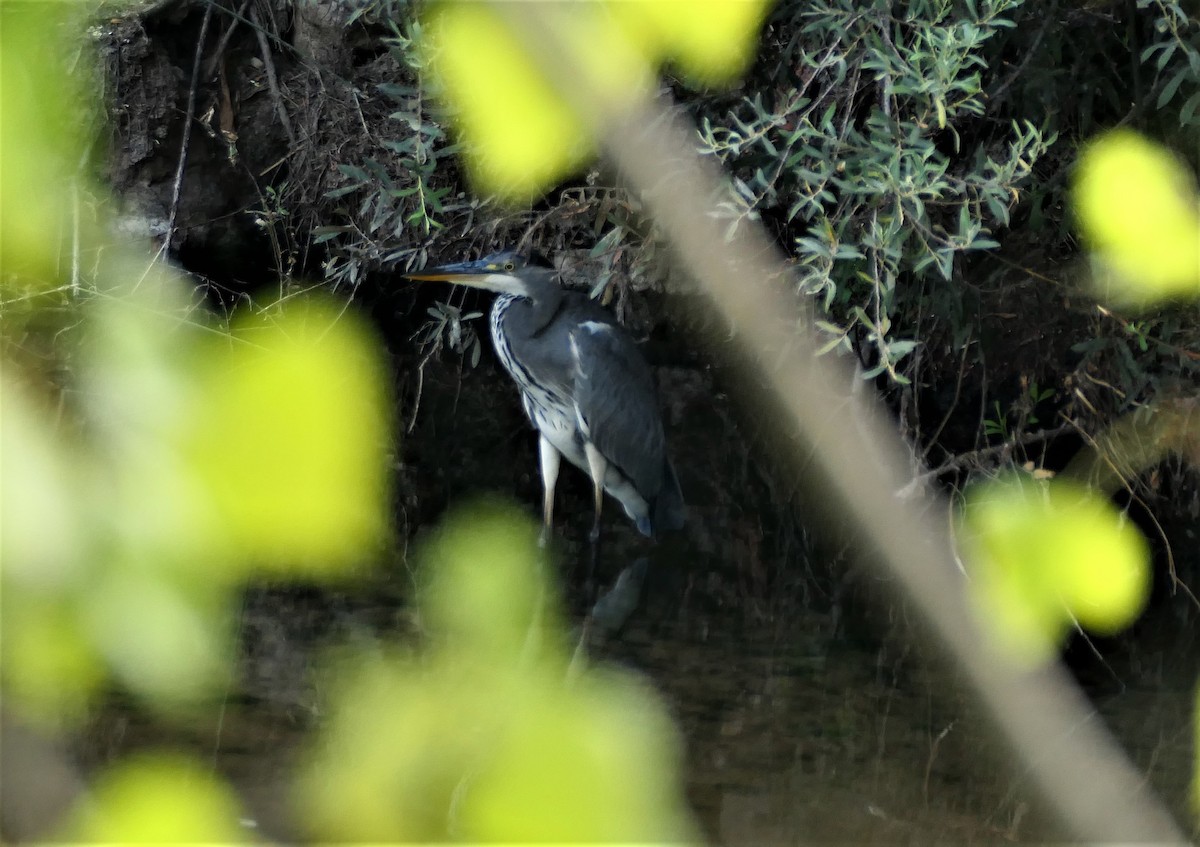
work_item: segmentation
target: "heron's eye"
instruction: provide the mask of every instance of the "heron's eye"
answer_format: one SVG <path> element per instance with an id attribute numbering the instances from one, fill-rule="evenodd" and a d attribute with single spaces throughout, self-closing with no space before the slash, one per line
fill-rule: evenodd
<path id="1" fill-rule="evenodd" d="M 515 264 L 511 261 L 505 263 L 503 267 L 505 271 L 512 272 L 515 268 Z"/>

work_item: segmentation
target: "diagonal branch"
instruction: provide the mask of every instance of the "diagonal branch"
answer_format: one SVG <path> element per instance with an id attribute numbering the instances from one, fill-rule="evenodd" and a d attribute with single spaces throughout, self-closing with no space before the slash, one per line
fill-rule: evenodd
<path id="1" fill-rule="evenodd" d="M 174 236 L 185 168 L 188 154 L 203 52 L 209 25 L 216 0 L 210 0 L 206 3 L 195 50 L 183 126 L 179 157 L 173 183 L 171 202 L 163 250 L 169 250 Z"/>
<path id="2" fill-rule="evenodd" d="M 1035 780 L 1042 795 L 1074 836 L 1097 842 L 1124 841 L 1185 843 L 1173 820 L 1137 774 L 1060 665 L 1025 672 L 990 649 L 971 612 L 945 525 L 934 519 L 945 504 L 931 492 L 906 500 L 897 494 L 909 481 L 910 451 L 896 435 L 879 400 L 865 391 L 854 391 L 855 377 L 845 363 L 817 356 L 814 334 L 796 332 L 795 306 L 780 281 L 787 278 L 783 259 L 759 225 L 744 224 L 727 238 L 722 222 L 707 213 L 723 175 L 694 152 L 695 130 L 651 101 L 635 102 L 622 111 L 589 85 L 590 75 L 577 61 L 556 23 L 556 4 L 491 3 L 492 7 L 543 71 L 543 76 L 578 113 L 632 186 L 642 190 L 645 202 L 679 258 L 738 335 L 747 366 L 762 372 L 804 443 L 819 485 L 835 500 L 839 516 L 856 526 L 865 553 L 887 570 L 908 595 L 948 655 L 965 674 L 1014 753 Z"/>

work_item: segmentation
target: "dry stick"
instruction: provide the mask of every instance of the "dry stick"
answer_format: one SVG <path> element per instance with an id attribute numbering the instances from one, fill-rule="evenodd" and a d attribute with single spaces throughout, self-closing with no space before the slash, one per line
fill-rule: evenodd
<path id="1" fill-rule="evenodd" d="M 614 106 L 611 95 L 591 85 L 592 73 L 578 62 L 555 27 L 556 4 L 491 3 L 490 9 L 504 20 L 549 81 L 583 119 L 631 184 L 642 191 L 649 210 L 684 264 L 735 329 L 749 362 L 757 368 L 790 347 L 783 366 L 762 369 L 798 432 L 811 446 L 812 467 L 862 537 L 864 551 L 886 568 L 916 606 L 942 646 L 962 669 L 1020 762 L 1034 778 L 1043 799 L 1075 837 L 1096 842 L 1130 841 L 1186 843 L 1172 818 L 1135 771 L 1062 667 L 1057 662 L 1033 671 L 1022 670 L 993 649 L 971 613 L 946 529 L 931 516 L 943 512 L 934 493 L 904 501 L 895 494 L 905 485 L 909 451 L 897 437 L 877 396 L 849 390 L 855 377 L 843 363 L 817 356 L 812 333 L 796 335 L 790 289 L 777 281 L 787 278 L 783 260 L 760 227 L 745 224 L 727 239 L 721 221 L 707 214 L 722 182 L 719 170 L 695 153 L 695 130 L 646 99 L 621 109 Z"/>
<path id="2" fill-rule="evenodd" d="M 954 395 L 943 417 L 934 431 L 927 439 L 927 445 L 921 452 L 920 456 L 922 460 L 926 459 L 930 451 L 937 442 L 941 434 L 949 423 L 960 399 L 962 387 L 965 375 L 965 362 L 973 340 L 970 333 L 963 345 L 960 358 L 960 366 L 956 378 Z"/>
<path id="3" fill-rule="evenodd" d="M 205 77 L 210 77 L 215 74 L 218 65 L 236 29 L 239 22 L 245 19 L 251 0 L 243 0 L 242 6 L 232 16 L 229 24 L 204 68 Z"/>
<path id="4" fill-rule="evenodd" d="M 997 458 L 1006 458 L 1019 447 L 1026 447 L 1051 440 L 1074 430 L 1073 426 L 1067 423 L 1053 428 L 1016 436 L 1000 444 L 960 454 L 953 459 L 919 474 L 909 486 L 923 485 L 950 471 L 960 470 L 972 465 L 980 465 L 986 460 Z"/>
<path id="5" fill-rule="evenodd" d="M 1183 841 L 1170 816 L 1146 788 L 1061 667 L 1055 665 L 1025 673 L 989 650 L 986 638 L 972 618 L 944 528 L 928 518 L 933 495 L 905 502 L 896 495 L 904 486 L 908 451 L 895 436 L 876 397 L 854 396 L 845 389 L 854 377 L 833 360 L 817 358 L 811 337 L 792 338 L 790 326 L 778 319 L 790 309 L 786 296 L 762 283 L 781 273 L 780 258 L 760 231 L 746 227 L 726 246 L 716 221 L 701 214 L 716 190 L 717 179 L 695 156 L 687 177 L 662 184 L 646 198 L 653 213 L 690 270 L 738 332 L 750 359 L 762 361 L 789 342 L 794 345 L 790 363 L 767 374 L 798 431 L 815 447 L 815 465 L 875 557 L 889 569 L 973 683 L 1012 747 L 1035 777 L 1043 795 L 1075 836 L 1092 840 Z M 609 118 L 606 149 L 636 186 L 652 186 L 672 161 L 691 145 L 683 127 L 661 124 L 646 131 L 656 115 L 644 104 L 622 118 Z"/>
<path id="6" fill-rule="evenodd" d="M 278 115 L 292 148 L 296 148 L 297 140 L 279 88 L 271 52 L 271 48 L 256 8 L 252 8 L 250 14 L 258 41 L 269 89 Z"/>
<path id="7" fill-rule="evenodd" d="M 695 156 L 688 174 L 649 194 L 648 206 L 697 280 L 736 328 L 751 360 L 762 361 L 786 344 L 794 344 L 790 363 L 767 374 L 796 428 L 814 448 L 815 466 L 876 559 L 888 568 L 969 678 L 1014 750 L 1035 778 L 1042 794 L 1074 836 L 1095 841 L 1184 841 L 1169 814 L 1147 789 L 1060 665 L 1025 673 L 992 651 L 970 612 L 945 529 L 928 518 L 932 495 L 906 502 L 895 496 L 906 483 L 907 448 L 898 441 L 877 398 L 853 395 L 844 388 L 853 377 L 836 362 L 817 358 L 811 337 L 791 338 L 792 330 L 778 319 L 790 309 L 786 296 L 761 283 L 781 273 L 782 261 L 760 230 L 746 227 L 725 246 L 717 221 L 702 215 L 716 191 L 718 177 Z M 690 136 L 681 126 L 651 125 L 655 113 L 645 105 L 607 123 L 606 149 L 636 186 L 654 185 L 670 161 L 690 148 Z"/>
<path id="8" fill-rule="evenodd" d="M 191 76 L 179 157 L 173 184 L 172 197 L 163 249 L 168 250 L 173 239 L 181 192 L 183 178 L 189 146 L 199 77 L 204 46 L 215 0 L 211 0 L 206 5 L 195 51 Z"/>

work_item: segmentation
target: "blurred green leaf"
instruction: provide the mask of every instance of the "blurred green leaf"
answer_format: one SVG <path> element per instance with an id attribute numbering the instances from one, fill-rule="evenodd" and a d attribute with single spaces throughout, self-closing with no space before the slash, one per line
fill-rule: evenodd
<path id="1" fill-rule="evenodd" d="M 1191 795 L 1190 800 L 1193 813 L 1200 822 L 1200 686 L 1197 686 L 1193 714 L 1193 732 L 1192 739 L 1194 755 L 1193 776 L 1191 784 Z"/>
<path id="2" fill-rule="evenodd" d="M 967 556 L 972 593 L 983 626 L 991 633 L 997 646 L 1018 660 L 1033 664 L 1048 659 L 1074 622 L 1099 634 L 1112 634 L 1128 625 L 1140 612 L 1149 593 L 1149 549 L 1140 532 L 1114 508 L 1107 499 L 1083 487 L 1064 480 L 1045 481 L 1014 475 L 970 489 L 963 511 L 963 543 Z"/>
<path id="3" fill-rule="evenodd" d="M 508 665 L 522 657 L 527 647 L 536 648 L 532 656 L 542 662 L 552 658 L 565 670 L 566 659 L 559 644 L 542 644 L 542 632 L 562 633 L 562 623 L 548 597 L 549 575 L 542 573 L 544 555 L 536 546 L 537 532 L 527 519 L 508 508 L 493 504 L 477 506 L 445 523 L 422 552 L 423 573 L 428 582 L 420 597 L 422 618 L 428 629 L 468 652 Z"/>
<path id="4" fill-rule="evenodd" d="M 81 165 L 91 129 L 80 91 L 82 73 L 68 74 L 63 38 L 71 31 L 68 23 L 78 11 L 71 3 L 4 2 L 0 4 L 0 226 L 0 286 L 42 289 L 59 285 L 60 257 L 67 233 L 72 233 L 72 204 L 82 189 Z"/>
<path id="5" fill-rule="evenodd" d="M 427 24 L 435 36 L 428 61 L 442 84 L 450 112 L 461 134 L 472 175 L 483 191 L 518 200 L 532 197 L 582 165 L 595 151 L 578 115 L 543 76 L 536 61 L 527 54 L 524 42 L 513 36 L 504 20 L 485 4 L 441 3 L 434 6 Z M 748 63 L 767 5 L 761 0 L 703 0 L 688 4 L 664 0 L 641 0 L 637 2 L 555 2 L 538 4 L 540 22 L 570 50 L 583 76 L 573 84 L 586 86 L 597 109 L 605 113 L 652 92 L 652 70 L 665 61 L 675 61 L 689 78 L 703 84 L 731 81 Z"/>
<path id="6" fill-rule="evenodd" d="M 384 377 L 374 338 L 355 314 L 320 298 L 295 299 L 234 319 L 230 341 L 215 340 L 196 355 L 202 401 L 180 437 L 191 471 L 201 480 L 238 555 L 265 567 L 312 576 L 334 576 L 347 565 L 358 562 L 387 536 L 387 475 L 384 457 L 390 438 Z"/>
<path id="7" fill-rule="evenodd" d="M 1074 179 L 1074 201 L 1081 228 L 1101 264 L 1096 282 L 1102 294 L 1123 303 L 1143 304 L 1175 296 L 1200 294 L 1200 219 L 1194 178 L 1168 150 L 1129 130 L 1114 130 L 1092 141 L 1081 154 Z"/>
<path id="8" fill-rule="evenodd" d="M 63 835 L 64 840 L 121 844 L 157 843 L 228 844 L 249 842 L 240 824 L 240 806 L 231 789 L 211 773 L 211 768 L 176 753 L 144 753 L 121 762 L 101 774 L 90 791 L 72 812 Z"/>
<path id="9" fill-rule="evenodd" d="M 741 75 L 753 57 L 759 29 L 770 3 L 760 0 L 695 0 L 686 4 L 673 0 L 642 0 L 635 2 L 618 0 L 606 4 L 632 41 L 639 43 L 641 53 L 653 66 L 669 61 L 676 62 L 688 81 L 696 85 L 728 85 Z"/>
<path id="10" fill-rule="evenodd" d="M 429 43 L 438 45 L 428 59 L 444 87 L 454 121 L 461 135 L 471 173 L 483 192 L 516 198 L 530 196 L 586 161 L 593 149 L 577 117 L 541 74 L 503 22 L 485 4 L 443 3 L 433 7 L 427 25 L 435 36 Z"/>
<path id="11" fill-rule="evenodd" d="M 19 713 L 23 719 L 44 729 L 58 731 L 83 719 L 87 708 L 105 680 L 105 664 L 84 625 L 73 598 L 48 595 L 7 585 L 0 597 L 0 669 L 3 678 L 5 707 Z"/>
<path id="12" fill-rule="evenodd" d="M 84 554 L 80 493 L 85 477 L 86 460 L 73 445 L 64 445 L 55 440 L 44 424 L 50 413 L 5 369 L 0 375 L 0 454 L 3 458 L 3 472 L 0 476 L 0 555 L 6 587 L 43 591 L 62 589 L 81 576 Z"/>
<path id="13" fill-rule="evenodd" d="M 565 685 L 562 678 L 529 679 L 512 691 L 509 720 L 499 731 L 488 759 L 471 778 L 459 807 L 459 824 L 465 841 L 587 843 L 675 843 L 694 836 L 680 804 L 678 771 L 682 753 L 665 709 L 653 692 L 626 673 L 594 671 Z"/>
<path id="14" fill-rule="evenodd" d="M 298 813 L 314 838 L 342 841 L 677 842 L 696 836 L 683 801 L 679 773 L 679 742 L 664 707 L 651 691 L 625 672 L 586 670 L 569 675 L 566 637 L 549 596 L 534 525 L 510 509 L 486 506 L 462 511 L 448 519 L 423 556 L 423 586 L 419 604 L 429 647 L 420 655 L 384 650 L 370 656 L 347 654 L 331 656 L 329 678 L 333 692 L 328 725 L 309 752 L 295 794 Z"/>
<path id="15" fill-rule="evenodd" d="M 227 594 L 193 584 L 178 585 L 151 562 L 147 568 L 123 567 L 115 563 L 101 574 L 82 600 L 83 614 L 92 643 L 103 653 L 113 671 L 129 689 L 140 694 L 161 708 L 192 703 L 228 684 L 233 652 L 231 618 L 226 611 Z"/>

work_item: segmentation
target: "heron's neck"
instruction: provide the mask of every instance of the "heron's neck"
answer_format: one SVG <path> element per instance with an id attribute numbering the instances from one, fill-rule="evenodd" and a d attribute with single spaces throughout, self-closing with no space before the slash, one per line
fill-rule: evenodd
<path id="1" fill-rule="evenodd" d="M 516 297 L 526 300 L 531 304 L 531 330 L 536 333 L 544 329 L 553 319 L 558 312 L 563 302 L 564 292 L 560 285 L 553 279 L 525 280 L 525 290 L 519 293 L 514 293 Z"/>

